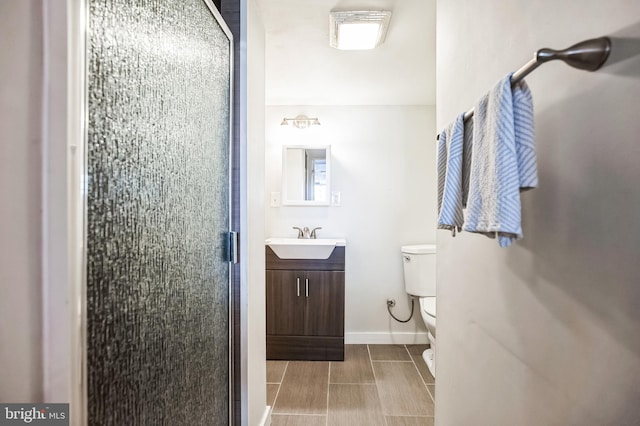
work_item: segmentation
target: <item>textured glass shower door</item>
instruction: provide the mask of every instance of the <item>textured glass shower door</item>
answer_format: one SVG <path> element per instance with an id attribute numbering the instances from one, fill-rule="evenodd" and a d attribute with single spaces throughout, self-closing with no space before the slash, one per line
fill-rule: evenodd
<path id="1" fill-rule="evenodd" d="M 230 32 L 209 0 L 87 0 L 87 230 L 86 286 L 87 298 L 87 375 L 88 425 L 228 425 L 230 414 L 230 352 L 228 238 L 230 227 L 230 139 L 232 42 Z"/>

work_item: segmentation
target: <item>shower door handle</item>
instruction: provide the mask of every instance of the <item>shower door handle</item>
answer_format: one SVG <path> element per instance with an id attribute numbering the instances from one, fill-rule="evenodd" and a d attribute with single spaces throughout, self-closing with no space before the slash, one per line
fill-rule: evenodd
<path id="1" fill-rule="evenodd" d="M 229 235 L 228 248 L 228 261 L 234 264 L 238 264 L 238 232 L 230 231 L 228 237 Z"/>

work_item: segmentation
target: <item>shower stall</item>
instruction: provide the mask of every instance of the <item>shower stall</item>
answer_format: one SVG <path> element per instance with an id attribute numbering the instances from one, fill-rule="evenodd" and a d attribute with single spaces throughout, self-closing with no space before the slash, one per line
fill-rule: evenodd
<path id="1" fill-rule="evenodd" d="M 230 424 L 232 412 L 230 337 L 230 230 L 231 191 L 230 183 L 233 44 L 231 34 L 214 5 L 208 0 L 86 0 L 85 172 L 82 184 L 84 192 L 85 349 L 84 384 L 86 391 L 86 420 L 90 425 L 159 424 L 178 425 Z"/>

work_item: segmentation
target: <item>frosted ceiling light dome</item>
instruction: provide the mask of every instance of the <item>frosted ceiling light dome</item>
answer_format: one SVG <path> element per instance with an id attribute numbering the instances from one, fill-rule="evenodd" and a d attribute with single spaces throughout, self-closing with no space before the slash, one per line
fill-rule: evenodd
<path id="1" fill-rule="evenodd" d="M 342 50 L 366 50 L 375 48 L 384 41 L 391 16 L 391 11 L 338 11 L 334 12 L 330 12 L 330 45 L 335 48 Z"/>

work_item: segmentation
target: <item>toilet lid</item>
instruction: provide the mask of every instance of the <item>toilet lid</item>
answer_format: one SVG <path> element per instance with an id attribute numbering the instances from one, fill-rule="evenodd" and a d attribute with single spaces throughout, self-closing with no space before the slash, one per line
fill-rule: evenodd
<path id="1" fill-rule="evenodd" d="M 417 245 L 406 245 L 401 247 L 401 252 L 405 254 L 432 254 L 436 253 L 436 244 L 419 244 Z"/>
<path id="2" fill-rule="evenodd" d="M 435 318 L 436 316 L 436 297 L 421 297 L 420 300 L 421 309 L 426 313 L 431 316 Z"/>

